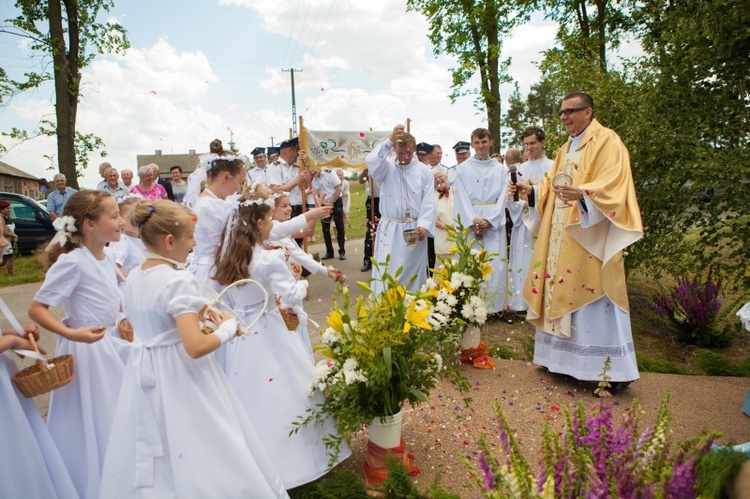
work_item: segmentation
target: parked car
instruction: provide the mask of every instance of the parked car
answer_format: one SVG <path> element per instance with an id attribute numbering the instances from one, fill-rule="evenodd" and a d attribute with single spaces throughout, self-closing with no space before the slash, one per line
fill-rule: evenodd
<path id="1" fill-rule="evenodd" d="M 26 254 L 34 252 L 38 247 L 52 238 L 56 232 L 53 226 L 51 217 L 45 208 L 40 203 L 29 197 L 19 194 L 3 192 L 0 195 L 0 200 L 5 200 L 11 203 L 11 219 L 15 226 L 15 231 L 18 236 L 18 248 L 20 253 Z"/>

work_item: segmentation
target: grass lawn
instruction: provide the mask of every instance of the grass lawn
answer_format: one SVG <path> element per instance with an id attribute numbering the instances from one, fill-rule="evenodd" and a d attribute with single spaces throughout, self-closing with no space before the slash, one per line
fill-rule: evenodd
<path id="1" fill-rule="evenodd" d="M 0 267 L 0 287 L 29 283 L 43 281 L 46 270 L 42 264 L 35 255 L 17 255 L 14 259 L 14 277 L 9 276 L 5 267 Z"/>
<path id="2" fill-rule="evenodd" d="M 350 217 L 345 229 L 347 240 L 358 239 L 364 238 L 365 233 L 366 211 L 365 205 L 366 199 L 364 184 L 360 184 L 355 180 L 350 180 L 350 194 L 351 198 Z M 320 223 L 316 224 L 315 238 L 314 242 L 323 242 L 322 228 Z M 334 242 L 335 247 L 334 225 L 332 224 L 331 234 Z"/>
<path id="3" fill-rule="evenodd" d="M 634 275 L 628 278 L 628 288 L 633 336 L 640 371 L 679 374 L 750 377 L 750 333 L 740 329 L 735 335 L 733 344 L 726 348 L 707 350 L 677 341 L 677 331 L 670 321 L 651 307 L 653 297 L 662 290 L 649 276 Z M 485 325 L 483 339 L 489 346 L 493 356 L 508 359 L 533 360 L 534 327 L 527 323 L 501 319 L 492 321 Z M 735 305 L 728 310 L 723 310 L 724 320 L 731 324 L 739 324 L 739 320 L 733 315 L 742 303 L 737 304 L 736 297 L 728 294 L 724 304 Z"/>

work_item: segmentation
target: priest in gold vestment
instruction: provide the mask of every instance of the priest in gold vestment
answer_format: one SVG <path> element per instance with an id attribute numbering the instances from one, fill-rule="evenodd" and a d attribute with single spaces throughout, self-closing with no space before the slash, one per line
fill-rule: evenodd
<path id="1" fill-rule="evenodd" d="M 589 95 L 577 92 L 565 95 L 559 115 L 571 139 L 561 147 L 544 181 L 534 185 L 519 181 L 517 189 L 539 216 L 525 218 L 533 234 L 537 236 L 523 295 L 529 306 L 527 320 L 536 326 L 534 363 L 545 367 L 551 372 L 565 374 L 581 380 L 598 380 L 606 357 L 611 359 L 610 375 L 614 393 L 639 377 L 631 329 L 622 250 L 642 237 L 643 229 L 631 171 L 628 151 L 618 135 L 594 119 L 594 102 Z M 540 222 L 532 224 L 532 218 Z"/>

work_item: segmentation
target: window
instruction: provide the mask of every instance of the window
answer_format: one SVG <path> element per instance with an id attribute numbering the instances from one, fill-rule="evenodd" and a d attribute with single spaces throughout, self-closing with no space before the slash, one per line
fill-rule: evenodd
<path id="1" fill-rule="evenodd" d="M 11 201 L 12 220 L 36 220 L 36 211 L 30 206 L 20 201 L 12 200 Z"/>

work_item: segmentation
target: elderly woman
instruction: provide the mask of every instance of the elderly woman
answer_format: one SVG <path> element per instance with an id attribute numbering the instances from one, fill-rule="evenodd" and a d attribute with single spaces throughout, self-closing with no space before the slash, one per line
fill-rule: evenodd
<path id="1" fill-rule="evenodd" d="M 434 242 L 436 256 L 441 257 L 449 255 L 449 251 L 453 243 L 448 240 L 448 228 L 454 226 L 454 201 L 453 188 L 448 184 L 446 175 L 441 168 L 434 168 L 435 204 L 435 235 Z"/>
<path id="2" fill-rule="evenodd" d="M 105 170 L 104 174 L 105 182 L 99 189 L 107 192 L 117 199 L 118 199 L 128 194 L 128 189 L 124 185 L 119 182 L 119 175 L 116 169 L 111 167 Z"/>
<path id="3" fill-rule="evenodd" d="M 186 193 L 187 189 L 187 183 L 182 177 L 183 169 L 179 166 L 175 165 L 170 168 L 171 178 L 171 184 L 173 192 L 175 202 L 182 203 Z"/>
<path id="4" fill-rule="evenodd" d="M 150 164 L 139 167 L 138 172 L 140 183 L 131 188 L 129 192 L 131 194 L 137 194 L 142 196 L 146 199 L 151 200 L 163 199 L 167 198 L 167 193 L 165 189 L 155 181 L 157 176 L 154 173 L 153 164 Z"/>

